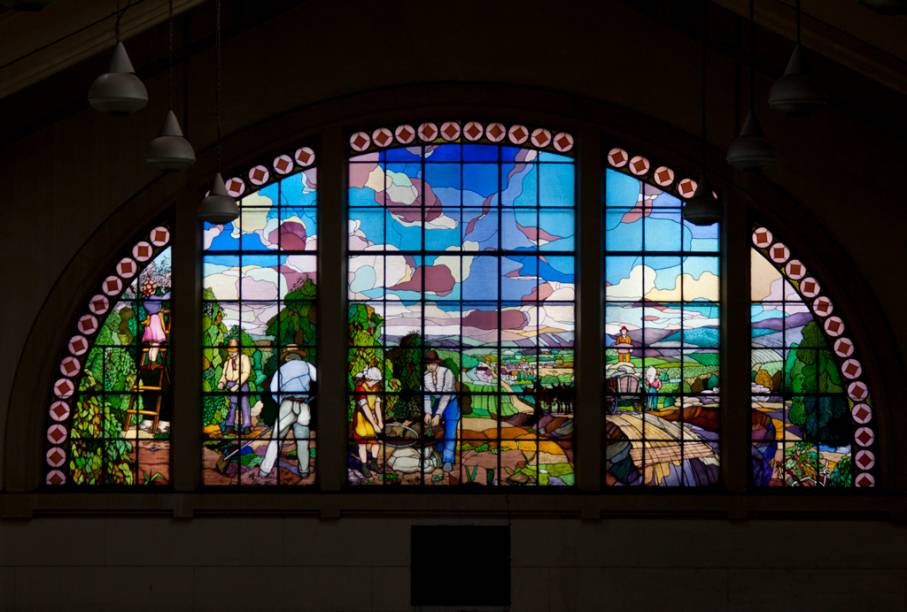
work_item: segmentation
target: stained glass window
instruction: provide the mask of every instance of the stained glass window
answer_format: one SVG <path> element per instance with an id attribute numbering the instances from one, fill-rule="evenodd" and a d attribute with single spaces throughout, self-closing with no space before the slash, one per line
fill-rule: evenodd
<path id="1" fill-rule="evenodd" d="M 856 359 L 854 342 L 846 335 L 845 323 L 804 263 L 791 257 L 790 249 L 763 227 L 757 227 L 753 234 L 753 248 L 751 252 L 752 482 L 757 487 L 862 487 L 875 485 L 875 440 L 872 405 L 861 362 Z"/>
<path id="2" fill-rule="evenodd" d="M 317 382 L 317 190 L 313 151 L 304 147 L 292 158 L 286 154 L 275 159 L 270 170 L 261 164 L 248 171 L 249 189 L 240 177 L 225 181 L 230 194 L 239 197 L 241 214 L 233 223 L 222 225 L 205 224 L 203 231 L 202 393 L 203 481 L 205 485 L 309 485 L 315 483 L 315 445 Z"/>
<path id="3" fill-rule="evenodd" d="M 349 170 L 348 298 L 349 302 L 348 411 L 349 430 L 348 483 L 356 485 L 573 485 L 573 457 L 575 217 L 575 167 L 570 153 L 573 137 L 518 125 L 447 122 L 353 134 Z"/>
<path id="4" fill-rule="evenodd" d="M 719 478 L 719 293 L 719 224 L 702 227 L 691 224 L 682 219 L 683 196 L 696 188 L 687 178 L 674 184 L 673 171 L 662 166 L 649 174 L 650 162 L 641 156 L 631 157 L 622 149 L 613 149 L 609 155 L 605 179 L 604 337 L 605 355 L 605 480 L 611 486 L 713 486 Z M 645 179 L 664 185 L 657 188 Z"/>
<path id="5" fill-rule="evenodd" d="M 59 367 L 60 377 L 54 383 L 48 417 L 45 482 L 49 485 L 125 487 L 168 484 L 170 479 L 170 425 L 172 417 L 170 340 L 171 318 L 171 256 L 168 228 L 160 225 L 135 244 L 128 254 L 119 259 L 113 272 L 102 280 L 99 292 L 89 299 L 87 307 L 78 319 Z"/>

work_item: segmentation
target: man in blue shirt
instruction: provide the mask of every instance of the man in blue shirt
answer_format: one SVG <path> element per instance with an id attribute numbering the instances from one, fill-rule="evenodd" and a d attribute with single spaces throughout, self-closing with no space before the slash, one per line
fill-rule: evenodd
<path id="1" fill-rule="evenodd" d="M 309 442 L 311 415 L 310 404 L 313 398 L 313 387 L 316 380 L 316 370 L 313 365 L 303 360 L 297 349 L 288 349 L 284 355 L 284 362 L 272 378 L 270 388 L 272 396 L 279 407 L 278 414 L 264 459 L 260 467 L 260 474 L 263 478 L 270 473 L 279 456 L 280 447 L 291 425 L 295 439 L 300 476 L 305 479 L 309 473 Z"/>

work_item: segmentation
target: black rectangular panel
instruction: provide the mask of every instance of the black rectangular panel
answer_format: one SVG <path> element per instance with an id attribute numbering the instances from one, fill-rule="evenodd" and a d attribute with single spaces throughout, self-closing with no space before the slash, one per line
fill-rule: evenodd
<path id="1" fill-rule="evenodd" d="M 510 572 L 510 526 L 411 526 L 411 606 L 508 606 L 510 602 L 511 577 Z"/>

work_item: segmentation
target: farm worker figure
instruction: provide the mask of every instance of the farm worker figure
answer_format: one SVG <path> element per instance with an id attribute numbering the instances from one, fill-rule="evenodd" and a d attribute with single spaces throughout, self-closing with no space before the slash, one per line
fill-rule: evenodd
<path id="1" fill-rule="evenodd" d="M 443 441 L 437 444 L 442 453 L 442 463 L 444 472 L 451 472 L 455 461 L 456 440 L 460 416 L 459 404 L 456 394 L 454 375 L 451 370 L 440 365 L 440 358 L 437 352 L 430 349 L 426 354 L 424 360 L 426 367 L 423 383 L 424 396 L 423 409 L 425 423 L 435 427 L 439 427 L 442 419 L 444 423 L 444 432 Z"/>
<path id="2" fill-rule="evenodd" d="M 383 432 L 384 426 L 381 397 L 377 394 L 381 391 L 382 373 L 376 366 L 370 366 L 355 375 L 356 408 L 353 418 L 353 437 L 358 444 L 358 455 L 360 462 L 362 475 L 367 479 L 371 477 L 368 455 L 370 449 L 372 456 L 371 469 L 378 470 L 377 460 L 380 450 L 380 446 L 378 442 L 378 432 Z"/>
<path id="3" fill-rule="evenodd" d="M 260 470 L 261 476 L 267 476 L 272 470 L 279 455 L 280 447 L 292 424 L 300 476 L 305 479 L 309 474 L 309 445 L 311 414 L 310 404 L 314 396 L 314 386 L 317 381 L 316 367 L 303 359 L 299 351 L 294 348 L 288 348 L 284 354 L 284 362 L 271 379 L 270 389 L 275 402 L 279 406 L 278 415 L 271 432 L 271 437 Z"/>
<path id="4" fill-rule="evenodd" d="M 658 398 L 656 394 L 662 387 L 662 382 L 655 367 L 656 366 L 649 366 L 646 371 L 646 375 L 645 377 L 648 396 L 648 407 L 651 409 L 657 409 L 658 405 Z"/>
<path id="5" fill-rule="evenodd" d="M 228 357 L 223 366 L 223 372 L 217 385 L 218 389 L 226 389 L 233 392 L 229 397 L 229 411 L 225 423 L 225 433 L 229 433 L 234 427 L 237 404 L 241 406 L 241 428 L 237 428 L 241 434 L 249 434 L 251 427 L 251 408 L 247 393 L 249 391 L 248 380 L 252 370 L 250 358 L 239 350 L 239 341 L 235 338 L 231 338 L 228 343 L 227 351 Z"/>
<path id="6" fill-rule="evenodd" d="M 631 355 L 632 339 L 629 335 L 626 326 L 621 326 L 619 335 L 616 338 L 616 344 L 618 352 L 618 363 L 631 363 Z"/>
<path id="7" fill-rule="evenodd" d="M 152 364 L 156 363 L 161 344 L 165 343 L 167 339 L 167 328 L 164 317 L 167 311 L 163 307 L 163 302 L 155 300 L 146 300 L 143 305 L 148 315 L 147 319 L 144 322 L 145 326 L 143 331 L 142 342 L 149 344 L 148 358 L 148 362 Z"/>

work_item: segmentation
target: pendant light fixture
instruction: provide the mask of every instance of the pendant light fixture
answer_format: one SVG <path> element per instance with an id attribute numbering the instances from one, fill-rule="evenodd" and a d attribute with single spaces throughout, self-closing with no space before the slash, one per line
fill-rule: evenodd
<path id="1" fill-rule="evenodd" d="M 907 0 L 860 0 L 860 4 L 877 12 L 884 15 L 902 15 L 907 14 Z"/>
<path id="2" fill-rule="evenodd" d="M 118 0 L 116 6 L 115 34 L 116 43 L 108 72 L 101 75 L 93 82 L 88 93 L 88 100 L 91 107 L 97 111 L 105 113 L 122 114 L 128 114 L 139 110 L 145 107 L 148 101 L 148 94 L 145 85 L 136 75 L 130 59 L 120 39 L 120 28 L 121 20 L 125 12 L 132 5 L 128 5 L 121 12 Z"/>
<path id="3" fill-rule="evenodd" d="M 702 173 L 697 184 L 697 189 L 689 200 L 685 203 L 682 213 L 684 219 L 695 225 L 711 225 L 719 221 L 722 216 L 722 204 L 714 194 L 706 175 L 707 128 L 706 111 L 706 89 L 707 47 L 706 42 L 708 5 L 703 8 L 704 13 L 702 28 L 702 51 L 700 81 L 701 156 L 701 167 Z"/>
<path id="4" fill-rule="evenodd" d="M 749 90 L 750 106 L 748 113 L 738 136 L 729 146 L 726 157 L 728 163 L 735 168 L 743 170 L 760 170 L 774 163 L 775 159 L 774 151 L 763 135 L 757 119 L 755 108 L 755 85 L 754 44 L 755 33 L 754 20 L 754 0 L 749 1 L 749 40 L 748 44 L 750 84 Z"/>
<path id="5" fill-rule="evenodd" d="M 198 214 L 199 219 L 214 224 L 227 224 L 239 217 L 239 207 L 237 201 L 228 194 L 223 178 L 220 172 L 222 158 L 221 93 L 222 86 L 221 77 L 222 68 L 221 53 L 221 0 L 215 0 L 216 20 L 215 39 L 216 61 L 216 68 L 215 107 L 217 134 L 217 163 L 218 171 L 215 176 L 212 188 L 208 195 L 202 200 Z"/>
<path id="6" fill-rule="evenodd" d="M 817 80 L 808 72 L 801 43 L 801 17 L 800 0 L 796 0 L 795 4 L 796 16 L 796 44 L 789 61 L 783 74 L 772 86 L 769 93 L 768 104 L 772 110 L 786 113 L 790 115 L 804 115 L 826 106 L 828 102 L 828 96 Z"/>
<path id="7" fill-rule="evenodd" d="M 193 147 L 183 135 L 179 122 L 173 110 L 173 25 L 174 21 L 173 12 L 173 0 L 169 0 L 168 37 L 168 111 L 160 135 L 151 142 L 146 152 L 145 161 L 163 171 L 172 171 L 184 169 L 192 165 L 195 161 L 195 155 Z"/>

